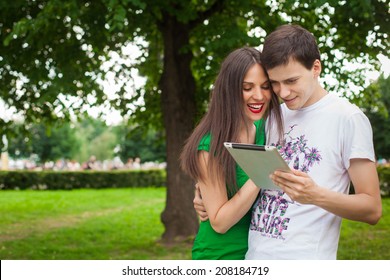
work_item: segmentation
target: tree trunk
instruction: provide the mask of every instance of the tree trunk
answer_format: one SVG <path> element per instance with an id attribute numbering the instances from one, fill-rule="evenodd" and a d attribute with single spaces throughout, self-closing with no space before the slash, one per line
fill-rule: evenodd
<path id="1" fill-rule="evenodd" d="M 196 213 L 193 207 L 194 188 L 194 184 L 193 180 L 183 173 L 180 167 L 179 156 L 186 138 L 190 135 L 194 125 L 194 118 L 196 110 L 195 93 L 196 88 L 194 78 L 191 71 L 191 61 L 193 56 L 191 50 L 185 48 L 189 43 L 189 27 L 185 24 L 178 22 L 172 17 L 166 16 L 164 21 L 160 26 L 160 31 L 162 32 L 164 44 L 164 60 L 163 73 L 160 81 L 162 110 L 166 132 L 167 172 L 167 189 L 166 206 L 161 216 L 161 220 L 165 226 L 165 231 L 162 237 L 162 241 L 166 243 L 171 243 L 180 241 L 196 235 L 199 225 Z"/>

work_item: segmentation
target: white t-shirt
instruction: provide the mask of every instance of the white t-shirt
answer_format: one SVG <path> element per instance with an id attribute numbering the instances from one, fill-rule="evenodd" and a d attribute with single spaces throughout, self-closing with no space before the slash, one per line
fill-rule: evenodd
<path id="1" fill-rule="evenodd" d="M 347 172 L 350 164 L 350 159 L 357 158 L 366 158 L 375 162 L 375 157 L 372 139 L 372 130 L 369 121 L 359 108 L 345 100 L 332 94 L 328 94 L 311 106 L 298 110 L 290 110 L 282 103 L 282 108 L 285 130 L 285 140 L 283 146 L 278 143 L 275 131 L 271 132 L 266 144 L 277 146 L 279 151 L 291 167 L 306 172 L 320 186 L 338 192 L 347 194 L 349 190 L 350 179 Z M 291 200 L 287 195 L 280 191 L 265 190 L 261 191 L 260 195 L 253 208 L 252 217 L 249 233 L 249 248 L 245 259 L 336 259 L 341 222 L 341 218 L 317 206 L 297 203 Z"/>

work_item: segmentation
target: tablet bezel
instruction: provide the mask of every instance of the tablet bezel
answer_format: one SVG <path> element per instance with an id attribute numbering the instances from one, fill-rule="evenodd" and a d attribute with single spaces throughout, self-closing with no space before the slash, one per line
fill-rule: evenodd
<path id="1" fill-rule="evenodd" d="M 276 170 L 287 172 L 291 172 L 291 170 L 279 153 L 276 147 L 272 146 L 226 142 L 225 141 L 224 145 L 237 163 L 256 185 L 260 188 L 281 190 L 279 186 L 274 185 L 272 180 L 268 176 Z"/>

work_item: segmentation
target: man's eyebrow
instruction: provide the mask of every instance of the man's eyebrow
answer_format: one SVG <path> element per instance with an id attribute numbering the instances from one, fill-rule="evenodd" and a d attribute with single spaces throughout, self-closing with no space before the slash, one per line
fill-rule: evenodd
<path id="1" fill-rule="evenodd" d="M 292 76 L 294 77 L 290 77 L 283 80 L 278 81 L 270 79 L 268 80 L 272 83 L 279 82 L 284 82 L 292 80 L 295 80 L 301 77 L 302 76 Z"/>

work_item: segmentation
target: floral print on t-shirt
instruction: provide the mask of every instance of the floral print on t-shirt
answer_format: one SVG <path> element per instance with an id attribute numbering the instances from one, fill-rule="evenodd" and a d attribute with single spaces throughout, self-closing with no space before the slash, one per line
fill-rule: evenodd
<path id="1" fill-rule="evenodd" d="M 293 167 L 295 170 L 299 170 L 306 173 L 309 172 L 310 167 L 312 167 L 315 163 L 319 163 L 322 158 L 318 149 L 314 147 L 308 147 L 307 140 L 304 135 L 297 137 L 291 137 L 290 135 L 291 133 L 297 125 L 292 125 L 287 133 L 285 133 L 285 138 L 283 144 L 279 143 L 271 144 L 272 146 L 276 146 L 279 152 L 284 159 L 289 165 L 292 160 L 293 162 Z"/>

